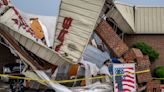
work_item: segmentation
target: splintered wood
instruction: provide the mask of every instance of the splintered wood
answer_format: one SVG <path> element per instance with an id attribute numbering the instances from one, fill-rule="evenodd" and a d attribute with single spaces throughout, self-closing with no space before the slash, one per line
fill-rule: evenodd
<path id="1" fill-rule="evenodd" d="M 124 53 L 128 51 L 129 48 L 128 47 L 121 39 L 112 28 L 105 20 L 101 22 L 96 29 L 96 32 L 97 34 L 102 40 L 106 45 L 108 48 L 109 49 L 111 49 L 117 57 L 121 57 Z"/>

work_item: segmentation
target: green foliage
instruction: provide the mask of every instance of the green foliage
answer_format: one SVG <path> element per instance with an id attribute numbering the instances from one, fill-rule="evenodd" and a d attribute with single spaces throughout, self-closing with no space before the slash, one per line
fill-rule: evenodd
<path id="1" fill-rule="evenodd" d="M 160 78 L 164 78 L 164 66 L 160 66 L 158 67 L 154 70 L 155 76 L 155 77 Z M 161 80 L 161 83 L 164 84 L 164 80 Z"/>
<path id="2" fill-rule="evenodd" d="M 155 60 L 159 57 L 159 53 L 156 51 L 150 46 L 143 42 L 138 42 L 134 44 L 133 47 L 136 48 L 140 49 L 144 55 L 148 55 L 151 63 L 155 62 Z"/>
<path id="3" fill-rule="evenodd" d="M 164 66 L 160 66 L 158 67 L 154 70 L 155 74 L 156 77 L 160 78 L 164 78 Z"/>

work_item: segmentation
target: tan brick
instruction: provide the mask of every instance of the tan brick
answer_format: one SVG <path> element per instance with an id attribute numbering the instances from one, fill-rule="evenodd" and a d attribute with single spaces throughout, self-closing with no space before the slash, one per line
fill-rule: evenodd
<path id="1" fill-rule="evenodd" d="M 129 48 L 128 47 L 116 33 L 112 28 L 106 21 L 102 21 L 98 26 L 96 29 L 96 32 L 97 34 L 103 41 L 110 50 L 112 50 L 117 57 L 121 57 L 124 53 L 128 51 Z"/>
<path id="2" fill-rule="evenodd" d="M 151 74 L 151 72 L 145 72 L 147 73 L 143 73 L 137 74 L 137 79 L 138 83 L 141 83 L 150 81 L 152 77 Z M 150 67 L 146 65 L 141 65 L 143 66 L 136 66 L 136 71 L 150 70 Z"/>
<path id="3" fill-rule="evenodd" d="M 137 64 L 140 65 L 145 65 L 150 66 L 150 61 L 148 56 L 146 55 L 144 56 L 142 57 L 144 58 L 137 58 Z"/>
<path id="4" fill-rule="evenodd" d="M 148 82 L 146 90 L 146 92 L 161 92 L 160 89 L 160 81 L 158 80 L 153 80 L 149 82 Z"/>
<path id="5" fill-rule="evenodd" d="M 139 58 L 143 58 L 143 54 L 142 53 L 139 49 L 135 48 L 131 48 L 124 56 L 125 61 L 129 63 L 129 62 L 133 62 L 134 60 L 135 59 Z"/>

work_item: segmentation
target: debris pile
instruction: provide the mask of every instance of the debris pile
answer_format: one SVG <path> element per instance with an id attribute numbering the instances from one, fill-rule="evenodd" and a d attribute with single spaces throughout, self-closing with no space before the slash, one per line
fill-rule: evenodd
<path id="1" fill-rule="evenodd" d="M 60 8 L 59 19 L 57 20 L 56 33 L 55 31 L 55 27 L 45 27 L 46 25 L 50 25 L 49 21 L 44 23 L 42 24 L 41 20 L 42 18 L 48 20 L 48 19 L 40 16 L 39 19 L 28 16 L 21 17 L 21 13 L 19 14 L 20 11 L 16 10 L 13 6 L 7 3 L 4 3 L 5 0 L 0 0 L 0 9 L 1 7 L 0 16 L 1 20 L 0 23 L 3 29 L 8 29 L 8 31 L 5 30 L 4 33 L 7 32 L 10 39 L 10 45 L 13 40 L 20 43 L 20 45 L 15 45 L 16 50 L 27 52 L 28 50 L 27 56 L 22 56 L 23 59 L 27 59 L 28 54 L 30 59 L 26 61 L 37 61 L 30 58 L 31 57 L 39 57 L 36 64 L 33 66 L 39 66 L 39 64 L 46 65 L 50 63 L 49 68 L 51 70 L 54 72 L 54 76 L 53 76 L 55 80 L 59 79 L 63 80 L 66 79 L 64 75 L 65 72 L 67 79 L 75 79 L 81 77 L 85 77 L 85 79 L 79 82 L 74 81 L 71 87 L 74 87 L 75 85 L 84 86 L 81 90 L 91 89 L 92 90 L 113 90 L 117 92 L 124 92 L 128 91 L 133 92 L 137 90 L 145 83 L 147 83 L 146 88 L 146 92 L 154 91 L 159 92 L 160 88 L 160 82 L 152 80 L 151 72 L 137 73 L 133 73 L 139 71 L 150 70 L 150 61 L 148 56 L 143 54 L 140 49 L 135 48 L 131 48 L 121 39 L 120 34 L 122 35 L 121 29 L 116 30 L 115 25 L 107 18 L 101 21 L 95 30 L 95 34 L 93 31 L 102 8 L 104 6 L 105 0 L 95 0 L 91 1 L 75 0 L 63 0 Z M 66 83 L 62 85 L 55 83 L 50 82 L 46 84 L 53 88 L 59 92 L 62 90 L 69 90 L 66 92 L 72 92 L 64 86 Z M 47 73 L 38 68 L 34 69 L 40 71 L 35 71 L 36 75 L 42 79 L 47 80 L 53 79 Z M 102 83 L 92 82 L 96 80 L 87 80 L 87 78 L 99 76 L 99 74 L 104 76 L 105 82 L 110 81 L 104 85 Z M 89 38 L 92 33 L 92 36 L 89 44 L 87 44 Z M 110 8 L 115 9 L 113 5 L 109 5 Z M 54 69 L 50 65 L 56 65 Z M 61 77 L 59 77 L 58 73 L 62 73 Z M 31 24 L 25 23 L 29 20 Z M 114 84 L 109 80 L 114 80 Z M 44 70 L 47 69 L 43 66 Z M 9 28 L 3 28 L 7 26 Z M 54 47 L 55 50 L 51 49 Z M 24 48 L 22 51 L 22 46 Z M 20 52 L 20 57 L 22 54 Z M 49 19 L 52 21 L 50 17 Z M 114 76 L 110 75 L 113 74 Z"/>
<path id="2" fill-rule="evenodd" d="M 139 71 L 150 70 L 150 61 L 148 56 L 147 55 L 143 55 L 143 54 L 140 49 L 134 48 L 129 48 L 118 35 L 113 29 L 112 27 L 107 21 L 103 20 L 102 21 L 98 26 L 97 25 L 96 31 L 95 31 L 99 38 L 100 39 L 102 40 L 102 45 L 103 43 L 104 48 L 108 48 L 109 52 L 108 50 L 109 53 L 114 53 L 113 57 L 115 57 L 119 62 L 120 60 L 120 63 L 126 64 L 131 63 L 135 63 L 136 71 L 137 72 Z M 137 84 L 139 85 L 143 85 L 141 84 L 149 82 L 153 79 L 152 78 L 151 72 L 144 72 L 146 73 L 142 73 L 136 74 Z M 100 47 L 96 44 L 95 46 L 96 41 L 94 44 L 94 46 Z M 112 57 L 112 54 L 109 55 Z M 98 49 L 100 49 L 99 47 Z"/>

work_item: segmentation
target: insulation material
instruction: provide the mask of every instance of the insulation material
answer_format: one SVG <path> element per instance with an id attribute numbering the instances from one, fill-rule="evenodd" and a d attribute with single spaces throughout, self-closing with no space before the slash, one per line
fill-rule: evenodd
<path id="1" fill-rule="evenodd" d="M 57 22 L 57 28 L 56 28 L 54 48 L 58 53 L 62 54 L 62 56 L 67 58 L 73 61 L 78 62 L 78 61 L 82 54 L 85 48 L 89 41 L 91 34 L 92 34 L 96 24 L 96 22 L 103 7 L 105 2 L 105 0 L 61 0 L 61 3 L 59 12 L 59 16 Z"/>
<path id="2" fill-rule="evenodd" d="M 87 80 L 87 78 L 94 76 L 96 76 L 98 74 L 99 70 L 99 69 L 95 63 L 90 63 L 92 62 L 87 61 L 82 58 L 80 61 L 80 63 L 83 65 L 80 67 L 84 67 L 85 71 L 85 76 L 86 80 L 84 81 L 86 81 L 86 85 L 91 85 L 93 80 Z"/>
<path id="3" fill-rule="evenodd" d="M 78 64 L 74 64 L 70 66 L 68 73 L 69 77 L 76 76 L 77 74 L 78 68 Z"/>
<path id="4" fill-rule="evenodd" d="M 109 49 L 111 49 L 114 53 L 115 55 L 119 57 L 123 55 L 124 53 L 128 51 L 129 48 L 128 47 L 121 39 L 120 37 L 119 39 L 119 37 L 109 24 L 105 21 L 103 20 L 96 29 L 96 32 L 106 45 L 108 48 Z"/>
<path id="5" fill-rule="evenodd" d="M 143 54 L 142 53 L 139 49 L 135 48 L 131 48 L 125 55 L 124 53 L 124 58 L 126 62 L 134 62 L 134 58 L 135 59 L 143 58 Z"/>
<path id="6" fill-rule="evenodd" d="M 52 82 L 50 78 L 46 73 L 42 71 L 37 70 L 35 71 L 38 76 L 43 80 L 45 80 L 50 81 L 46 83 L 47 85 L 51 87 L 51 88 L 57 92 L 72 92 L 70 89 L 60 84 Z"/>
<path id="7" fill-rule="evenodd" d="M 95 39 L 92 39 L 91 41 L 91 45 L 97 48 L 97 45 Z"/>
<path id="8" fill-rule="evenodd" d="M 33 19 L 38 18 L 40 25 L 41 25 L 44 32 L 45 39 L 47 43 L 48 48 L 49 47 L 52 47 L 53 46 L 54 38 L 55 40 L 55 36 L 54 33 L 55 35 L 56 26 L 56 22 L 57 18 L 54 16 L 48 16 L 38 15 L 32 14 L 21 12 L 20 12 L 22 16 L 29 25 L 30 25 L 30 19 Z"/>
<path id="9" fill-rule="evenodd" d="M 95 83 L 87 86 L 81 87 L 74 87 L 70 89 L 74 92 L 112 92 L 113 88 L 112 86 L 107 83 L 103 83 L 97 82 Z"/>

